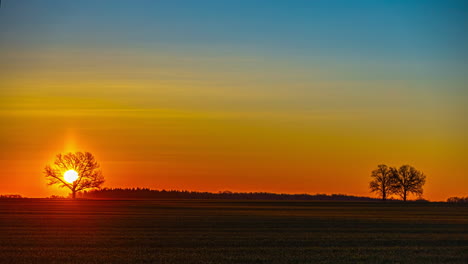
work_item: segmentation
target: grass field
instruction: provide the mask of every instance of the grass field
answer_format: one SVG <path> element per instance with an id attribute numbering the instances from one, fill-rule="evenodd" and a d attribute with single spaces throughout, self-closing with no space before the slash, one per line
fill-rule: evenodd
<path id="1" fill-rule="evenodd" d="M 0 200 L 0 263 L 190 263 L 468 263 L 468 208 L 440 203 L 414 203 L 410 204 L 367 202 L 216 201 L 210 200 L 168 201 L 64 200 L 19 199 L 15 200 Z"/>

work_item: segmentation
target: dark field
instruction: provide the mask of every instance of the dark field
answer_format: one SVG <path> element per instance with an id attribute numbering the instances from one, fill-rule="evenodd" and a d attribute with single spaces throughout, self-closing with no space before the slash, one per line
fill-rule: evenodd
<path id="1" fill-rule="evenodd" d="M 73 201 L 24 199 L 20 200 L 0 200 L 0 263 L 234 263 L 468 263 L 468 208 L 440 203 L 416 204 L 361 202 L 221 201 L 205 200 L 153 201 L 81 200 Z"/>

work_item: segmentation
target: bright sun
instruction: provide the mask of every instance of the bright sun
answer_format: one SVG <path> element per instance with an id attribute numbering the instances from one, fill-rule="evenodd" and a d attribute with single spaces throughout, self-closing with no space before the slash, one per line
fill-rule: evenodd
<path id="1" fill-rule="evenodd" d="M 65 181 L 69 182 L 67 183 L 72 183 L 76 180 L 78 179 L 78 173 L 74 170 L 69 170 L 64 173 L 64 177 Z"/>

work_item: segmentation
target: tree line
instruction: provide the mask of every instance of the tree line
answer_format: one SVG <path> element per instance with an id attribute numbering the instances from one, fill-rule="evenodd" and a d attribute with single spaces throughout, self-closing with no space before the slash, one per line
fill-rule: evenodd
<path id="1" fill-rule="evenodd" d="M 423 194 L 423 187 L 426 181 L 426 177 L 424 173 L 409 165 L 403 165 L 398 168 L 394 167 L 390 167 L 384 164 L 379 164 L 377 168 L 371 172 L 372 179 L 369 184 L 371 192 L 377 193 L 383 201 L 387 200 L 392 195 L 398 195 L 403 201 L 407 201 L 409 195 L 412 194 L 421 198 Z"/>
<path id="2" fill-rule="evenodd" d="M 287 201 L 300 200 L 331 201 L 374 201 L 378 200 L 374 198 L 354 196 L 341 194 L 334 194 L 330 195 L 324 194 L 317 194 L 313 195 L 307 194 L 282 194 L 263 192 L 239 192 L 223 191 L 215 193 L 211 192 L 204 192 L 180 190 L 157 190 L 146 188 L 103 188 L 82 192 L 77 194 L 77 198 L 97 199 L 217 199 L 240 200 L 283 200 Z"/>
<path id="3" fill-rule="evenodd" d="M 466 197 L 451 197 L 447 199 L 448 204 L 449 203 L 453 203 L 468 204 L 468 196 Z"/>

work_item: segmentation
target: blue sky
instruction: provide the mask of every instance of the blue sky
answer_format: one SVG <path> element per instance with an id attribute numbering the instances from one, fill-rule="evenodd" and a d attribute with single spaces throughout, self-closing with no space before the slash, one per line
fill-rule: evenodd
<path id="1" fill-rule="evenodd" d="M 153 44 L 167 44 L 185 47 L 203 45 L 229 47 L 236 49 L 265 49 L 270 52 L 291 53 L 310 55 L 321 55 L 332 52 L 334 56 L 365 56 L 387 59 L 398 57 L 412 59 L 456 59 L 461 53 L 466 56 L 467 37 L 464 33 L 467 22 L 468 3 L 461 1 L 197 1 L 43 1 L 4 1 L 2 12 L 2 31 L 7 33 L 13 43 L 18 38 L 29 37 L 32 45 L 74 42 L 90 44 L 151 46 Z"/>

